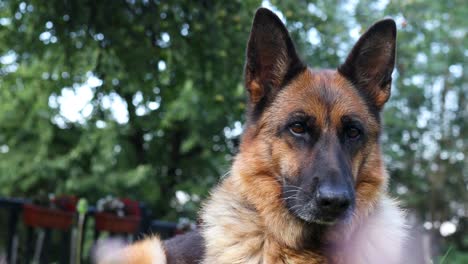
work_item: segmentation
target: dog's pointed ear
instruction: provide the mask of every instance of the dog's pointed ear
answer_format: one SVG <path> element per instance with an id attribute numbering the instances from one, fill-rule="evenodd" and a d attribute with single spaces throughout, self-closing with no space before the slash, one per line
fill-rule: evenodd
<path id="1" fill-rule="evenodd" d="M 274 13 L 265 8 L 261 8 L 256 11 L 247 47 L 245 70 L 245 84 L 249 94 L 249 99 L 250 103 L 255 105 L 261 101 L 268 101 L 283 85 L 306 67 L 299 58 L 296 52 L 292 41 L 287 30 L 281 21 Z"/>
<path id="2" fill-rule="evenodd" d="M 376 23 L 367 30 L 359 39 L 348 56 L 344 64 L 339 67 L 338 71 L 352 82 L 373 105 L 376 109 L 380 111 L 385 103 L 390 97 L 392 74 L 395 62 L 396 36 L 396 27 L 395 22 L 391 19 L 385 19 Z"/>

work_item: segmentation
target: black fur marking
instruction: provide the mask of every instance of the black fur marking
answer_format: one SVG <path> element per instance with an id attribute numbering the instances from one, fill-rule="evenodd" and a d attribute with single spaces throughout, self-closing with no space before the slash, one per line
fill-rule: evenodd
<path id="1" fill-rule="evenodd" d="M 168 240 L 164 241 L 164 246 L 166 250 L 167 262 L 169 264 L 180 264 L 195 263 L 193 264 L 201 263 L 205 254 L 205 242 L 202 236 L 198 230 L 194 230 L 196 231 L 191 231 L 182 235 L 175 236 L 175 237 Z"/>
<path id="2" fill-rule="evenodd" d="M 376 117 L 378 122 L 380 122 L 379 112 L 390 95 L 391 77 L 395 65 L 396 45 L 396 25 L 394 21 L 390 19 L 386 19 L 376 23 L 367 30 L 358 41 L 348 56 L 344 64 L 338 67 L 338 72 L 346 78 L 356 87 L 360 94 L 368 104 L 371 113 Z"/>
<path id="3" fill-rule="evenodd" d="M 286 28 L 278 17 L 268 9 L 260 8 L 257 11 L 253 22 L 246 53 L 246 62 L 244 70 L 246 88 L 250 92 L 250 97 L 248 102 L 249 108 L 249 119 L 256 121 L 266 109 L 272 103 L 278 92 L 286 86 L 296 77 L 308 67 L 302 62 L 297 54 L 292 40 Z M 251 85 L 255 82 L 258 85 Z"/>
<path id="4" fill-rule="evenodd" d="M 204 239 L 198 230 L 195 230 L 182 235 L 179 235 L 171 239 L 164 241 L 164 245 L 166 250 L 167 262 L 169 264 L 185 264 L 192 263 L 194 264 L 201 263 L 205 253 L 205 243 Z"/>
<path id="5" fill-rule="evenodd" d="M 355 116 L 349 115 L 351 116 L 343 116 L 341 119 L 341 126 L 339 130 L 339 138 L 342 145 L 350 152 L 351 156 L 354 156 L 363 145 L 367 142 L 368 138 L 368 131 L 361 121 Z M 350 127 L 354 127 L 358 129 L 361 133 L 358 139 L 351 139 L 347 138 L 346 133 L 346 129 Z"/>

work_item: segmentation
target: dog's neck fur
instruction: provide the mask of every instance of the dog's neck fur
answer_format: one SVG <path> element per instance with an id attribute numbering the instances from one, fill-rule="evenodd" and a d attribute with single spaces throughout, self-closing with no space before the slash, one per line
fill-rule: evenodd
<path id="1" fill-rule="evenodd" d="M 249 202 L 242 190 L 240 179 L 238 176 L 232 175 L 225 179 L 222 183 L 214 192 L 211 199 L 207 202 L 202 213 L 203 223 L 202 231 L 206 242 L 206 253 L 204 263 L 245 263 L 249 264 L 270 263 L 304 263 L 299 261 L 291 262 L 294 257 L 300 257 L 306 260 L 310 263 L 310 259 L 319 259 L 318 254 L 312 251 L 308 252 L 303 251 L 299 254 L 294 254 L 295 248 L 289 247 L 294 245 L 292 240 L 302 239 L 303 235 L 295 223 L 288 225 L 286 220 L 291 217 L 287 215 L 279 216 L 274 216 L 269 219 L 264 219 L 261 212 L 258 211 L 253 204 Z M 280 233 L 275 232 L 269 227 L 280 224 L 285 225 Z M 284 243 L 292 243 L 288 245 Z M 292 221 L 298 220 L 290 219 Z"/>
<path id="2" fill-rule="evenodd" d="M 246 175 L 253 170 L 241 166 L 246 162 L 235 162 L 231 173 L 213 193 L 211 198 L 205 205 L 202 215 L 203 225 L 202 232 L 206 242 L 206 253 L 204 263 L 249 263 L 256 264 L 279 263 L 310 264 L 312 258 L 317 263 L 372 263 L 376 261 L 382 263 L 398 263 L 398 257 L 404 234 L 404 219 L 397 206 L 388 199 L 385 193 L 385 180 L 374 182 L 357 182 L 356 213 L 345 223 L 329 227 L 326 231 L 323 226 L 307 224 L 291 215 L 284 207 L 281 200 L 270 194 L 279 192 L 273 188 L 280 188 L 278 184 L 274 184 L 274 179 L 260 175 Z M 385 170 L 376 173 L 381 173 L 380 179 L 386 179 Z M 368 257 L 373 254 L 377 254 L 378 258 Z M 380 262 L 386 254 L 386 262 Z M 393 241 L 393 245 L 388 245 L 389 241 Z M 377 250 L 381 250 L 376 253 L 370 253 Z M 238 161 L 244 157 L 237 157 Z M 260 201 L 258 197 L 265 197 Z M 392 218 L 389 222 L 388 216 Z M 386 247 L 385 242 L 390 248 Z"/>

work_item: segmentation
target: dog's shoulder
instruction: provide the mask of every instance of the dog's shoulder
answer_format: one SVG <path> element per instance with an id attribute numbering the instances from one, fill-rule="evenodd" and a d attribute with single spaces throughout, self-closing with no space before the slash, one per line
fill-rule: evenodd
<path id="1" fill-rule="evenodd" d="M 239 193 L 236 190 L 236 182 L 232 177 L 228 177 L 213 191 L 211 196 L 205 204 L 201 213 L 203 225 L 202 231 L 206 244 L 206 249 L 205 263 L 259 263 L 262 257 L 261 248 L 263 244 L 263 228 L 257 213 L 253 207 L 238 197 Z"/>
<path id="2" fill-rule="evenodd" d="M 95 258 L 95 263 L 100 264 L 167 264 L 166 251 L 163 243 L 156 235 L 137 242 L 129 246 L 124 246 L 121 242 L 115 241 L 104 241 L 99 245 L 97 246 L 94 258 Z"/>
<path id="3" fill-rule="evenodd" d="M 199 232 L 195 230 L 182 235 L 179 235 L 169 240 L 163 241 L 156 236 L 146 238 L 122 249 L 120 245 L 114 245 L 115 243 L 109 242 L 99 248 L 97 253 L 96 260 L 97 264 L 196 264 L 201 262 L 205 252 L 203 238 Z"/>
<path id="4" fill-rule="evenodd" d="M 164 246 L 166 253 L 167 260 L 167 264 L 194 264 L 201 263 L 205 251 L 204 240 L 199 231 L 195 230 L 185 234 L 177 236 L 164 242 Z"/>
<path id="5" fill-rule="evenodd" d="M 292 249 L 280 243 L 269 233 L 267 228 L 268 222 L 260 216 L 260 212 L 252 205 L 248 203 L 239 190 L 239 178 L 235 175 L 231 175 L 222 182 L 213 192 L 210 199 L 206 202 L 201 214 L 203 223 L 201 231 L 206 245 L 206 253 L 203 263 L 236 264 L 281 263 L 293 263 L 298 264 L 305 263 L 309 264 L 326 263 L 324 257 L 316 252 L 300 249 Z"/>

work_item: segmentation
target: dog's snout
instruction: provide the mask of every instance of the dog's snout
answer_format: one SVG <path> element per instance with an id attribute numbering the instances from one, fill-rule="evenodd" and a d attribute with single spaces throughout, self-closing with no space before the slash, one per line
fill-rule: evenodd
<path id="1" fill-rule="evenodd" d="M 338 213 L 343 212 L 351 206 L 352 200 L 352 196 L 348 190 L 344 188 L 334 188 L 327 186 L 325 186 L 318 189 L 316 195 L 316 202 L 318 206 L 321 210 L 326 211 L 330 213 Z"/>

